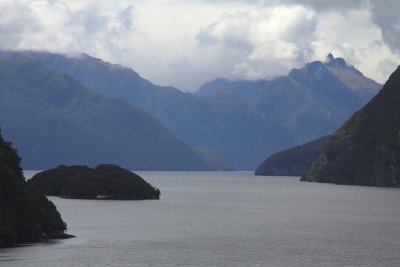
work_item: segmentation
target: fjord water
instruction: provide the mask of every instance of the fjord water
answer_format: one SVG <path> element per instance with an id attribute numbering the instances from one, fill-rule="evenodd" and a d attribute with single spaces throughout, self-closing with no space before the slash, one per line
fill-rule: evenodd
<path id="1" fill-rule="evenodd" d="M 73 239 L 49 242 L 0 250 L 0 266 L 285 266 L 400 266 L 400 189 L 322 184 L 299 182 L 297 177 L 257 177 L 249 172 L 138 172 L 148 181 L 162 190 L 161 200 L 139 201 L 75 200 L 50 197 L 68 224 L 68 232 L 77 236 Z"/>

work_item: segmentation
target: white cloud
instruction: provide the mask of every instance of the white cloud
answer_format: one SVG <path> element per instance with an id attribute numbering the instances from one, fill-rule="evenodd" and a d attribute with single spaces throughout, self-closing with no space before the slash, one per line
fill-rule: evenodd
<path id="1" fill-rule="evenodd" d="M 344 58 L 351 64 L 362 71 L 365 75 L 383 83 L 395 68 L 388 72 L 387 69 L 380 69 L 380 61 L 387 59 L 400 63 L 400 56 L 391 50 L 389 46 L 383 41 L 381 30 L 372 20 L 372 12 L 368 9 L 360 9 L 358 10 L 350 10 L 343 12 L 327 12 L 318 24 L 312 44 L 313 50 L 316 58 L 323 59 L 328 52 L 332 52 L 335 56 L 339 56 Z"/>
<path id="2" fill-rule="evenodd" d="M 259 1 L 151 0 L 134 1 L 80 0 L 0 0 L 0 47 L 11 49 L 29 49 L 68 53 L 84 52 L 111 62 L 118 63 L 131 67 L 155 83 L 193 90 L 204 82 L 220 76 L 232 79 L 258 79 L 286 73 L 293 67 L 299 67 L 310 60 L 323 59 L 329 51 L 343 57 L 367 75 L 383 83 L 395 65 L 400 63 L 399 49 L 400 23 L 396 12 L 400 6 L 395 0 L 385 1 L 385 6 L 378 1 L 357 0 L 332 2 L 308 0 L 298 1 L 287 0 L 283 1 L 269 0 Z"/>
<path id="3" fill-rule="evenodd" d="M 276 6 L 270 8 L 254 9 L 249 12 L 240 12 L 230 15 L 225 14 L 217 21 L 202 29 L 197 36 L 200 48 L 210 48 L 218 50 L 218 54 L 227 54 L 225 57 L 230 59 L 229 65 L 225 66 L 224 70 L 220 70 L 220 74 L 229 78 L 257 79 L 275 76 L 281 74 L 290 68 L 303 63 L 310 58 L 310 46 L 309 42 L 315 30 L 316 22 L 316 18 L 314 12 L 301 6 Z"/>
<path id="4" fill-rule="evenodd" d="M 399 15 L 400 5 L 400 1 L 396 0 L 388 0 L 382 1 L 376 0 L 371 2 L 372 12 L 373 18 L 376 23 L 381 29 L 383 37 L 385 41 L 392 49 L 396 50 L 396 52 L 400 52 L 400 19 Z"/>

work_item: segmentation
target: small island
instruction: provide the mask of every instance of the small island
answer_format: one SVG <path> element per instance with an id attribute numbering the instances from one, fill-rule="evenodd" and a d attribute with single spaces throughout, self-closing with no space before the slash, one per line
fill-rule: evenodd
<path id="1" fill-rule="evenodd" d="M 41 172 L 33 176 L 28 182 L 32 186 L 45 195 L 50 196 L 58 196 L 63 198 L 82 199 L 96 199 L 119 200 L 135 200 L 156 199 L 160 199 L 160 190 L 151 185 L 138 175 L 128 170 L 112 164 L 100 164 L 96 168 L 92 168 L 85 166 L 66 166 L 62 165 L 52 169 Z"/>

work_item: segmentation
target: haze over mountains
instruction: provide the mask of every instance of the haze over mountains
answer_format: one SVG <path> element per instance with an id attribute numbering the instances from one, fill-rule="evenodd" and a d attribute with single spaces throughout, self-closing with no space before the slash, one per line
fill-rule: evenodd
<path id="1" fill-rule="evenodd" d="M 119 138 L 120 132 L 113 130 L 117 121 L 121 120 L 118 126 L 123 128 L 132 125 L 136 130 L 142 127 L 141 123 L 134 122 L 130 113 L 140 113 L 150 119 L 154 125 L 159 123 L 149 116 L 146 112 L 158 119 L 171 133 L 161 126 L 157 126 L 159 134 L 153 137 L 150 130 L 143 134 L 149 138 L 154 137 L 157 141 L 138 142 L 149 146 L 138 154 L 147 155 L 149 160 L 165 160 L 164 155 L 172 154 L 171 160 L 183 155 L 193 163 L 183 161 L 177 165 L 165 162 L 163 168 L 175 166 L 174 169 L 229 169 L 229 164 L 226 159 L 238 170 L 253 170 L 267 156 L 282 149 L 311 140 L 334 131 L 353 113 L 377 93 L 381 86 L 375 82 L 363 76 L 360 72 L 346 64 L 344 60 L 330 55 L 325 63 L 317 61 L 307 64 L 304 68 L 292 70 L 288 76 L 280 77 L 270 81 L 228 81 L 220 79 L 205 84 L 195 94 L 185 93 L 175 88 L 157 86 L 142 78 L 134 71 L 119 65 L 111 64 L 84 54 L 76 57 L 47 53 L 20 52 L 7 54 L 10 61 L 28 57 L 57 73 L 62 73 L 76 82 L 81 87 L 86 87 L 87 92 L 108 100 L 101 101 L 109 104 L 106 109 L 117 109 L 112 102 L 131 111 L 120 110 L 110 120 L 110 125 L 94 128 L 100 136 L 103 130 L 115 138 Z M 96 119 L 71 128 L 76 128 L 76 136 L 86 129 L 88 135 L 93 128 L 91 123 L 101 121 Z M 136 138 L 129 138 L 130 133 L 127 129 L 123 135 L 124 142 L 118 141 L 124 153 L 135 149 L 133 145 L 125 146 L 125 142 Z M 21 151 L 24 159 L 34 158 L 25 156 L 23 147 L 29 144 L 21 142 L 29 138 L 27 134 L 25 138 L 19 137 L 14 142 Z M 4 127 L 8 134 L 8 123 L 14 124 L 15 117 L 3 115 Z M 131 158 L 129 162 L 113 162 L 126 167 L 139 158 Z M 122 99 L 130 104 L 96 94 L 89 89 L 107 96 Z M 172 144 L 161 153 L 154 153 L 166 144 Z M 57 109 L 67 111 L 69 117 L 75 107 Z M 93 101 L 92 105 L 99 109 L 103 109 L 98 101 Z M 87 143 L 82 141 L 84 145 L 77 145 L 76 149 L 84 150 Z M 184 149 L 185 153 L 181 154 L 175 146 L 178 141 L 180 149 Z M 168 137 L 170 141 L 160 141 L 160 136 Z M 146 163 L 141 163 L 142 168 L 153 168 Z M 9 132 L 13 134 L 20 133 L 20 129 Z M 38 75 L 46 81 L 46 75 Z M 51 114 L 53 108 L 45 108 Z M 187 147 L 183 142 L 187 143 L 194 148 Z M 26 122 L 20 121 L 21 128 Z M 66 162 L 66 164 L 74 164 L 77 162 Z M 108 111 L 102 113 L 105 118 Z M 13 136 L 6 136 L 10 139 L 14 140 Z M 89 161 L 90 155 L 84 155 Z M 161 155 L 154 159 L 154 154 Z M 42 131 L 47 130 L 43 124 Z M 110 146 L 116 145 L 111 141 Z M 15 79 L 19 74 L 15 72 Z M 39 131 L 30 131 L 34 134 Z"/>
<path id="2" fill-rule="evenodd" d="M 164 125 L 179 138 L 194 147 L 209 148 L 218 150 L 239 170 L 249 170 L 254 169 L 267 153 L 281 149 L 293 143 L 290 136 L 276 124 L 271 123 L 262 118 L 262 116 L 249 106 L 246 100 L 236 95 L 223 93 L 213 96 L 197 96 L 189 93 L 185 93 L 175 88 L 157 86 L 142 78 L 132 70 L 118 65 L 114 65 L 86 55 L 78 57 L 67 57 L 63 55 L 44 53 L 27 53 L 31 56 L 73 77 L 86 86 L 105 95 L 123 99 L 155 116 Z"/>
<path id="3" fill-rule="evenodd" d="M 133 169 L 144 170 L 208 170 L 213 169 L 197 151 L 178 139 L 166 129 L 154 118 L 145 112 L 125 102 L 118 99 L 106 97 L 87 88 L 74 79 L 64 73 L 55 70 L 49 66 L 37 60 L 27 57 L 15 57 L 4 54 L 0 59 L 0 122 L 4 135 L 13 140 L 23 159 L 23 167 L 29 169 L 46 169 L 62 164 L 87 164 L 93 166 L 102 162 L 116 163 Z"/>
<path id="4" fill-rule="evenodd" d="M 287 131 L 298 145 L 333 132 L 350 116 L 372 98 L 380 89 L 381 85 L 366 77 L 353 67 L 348 65 L 342 58 L 334 58 L 332 54 L 328 54 L 326 62 L 315 61 L 300 69 L 294 69 L 286 76 L 279 77 L 270 81 L 239 81 L 235 82 L 219 79 L 205 84 L 195 93 L 199 95 L 206 95 L 226 91 L 238 94 L 246 98 L 251 106 L 268 121 L 279 125 Z"/>

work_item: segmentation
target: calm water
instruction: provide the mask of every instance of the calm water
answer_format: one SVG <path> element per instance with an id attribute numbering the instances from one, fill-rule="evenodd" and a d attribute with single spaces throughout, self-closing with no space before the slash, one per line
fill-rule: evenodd
<path id="1" fill-rule="evenodd" d="M 112 201 L 72 200 L 51 198 L 67 222 L 70 233 L 79 236 L 73 239 L 0 250 L 0 266 L 11 266 L 293 266 L 400 266 L 400 190 L 396 189 L 304 183 L 293 177 L 256 177 L 247 172 L 142 172 L 142 176 L 162 190 L 162 199 L 147 201 Z"/>

